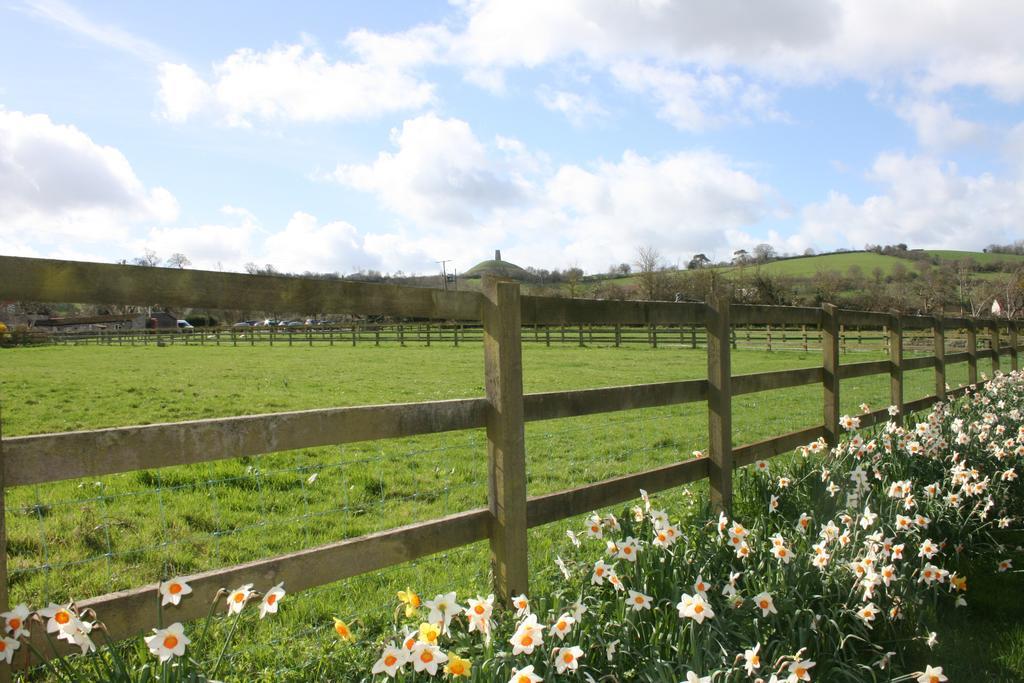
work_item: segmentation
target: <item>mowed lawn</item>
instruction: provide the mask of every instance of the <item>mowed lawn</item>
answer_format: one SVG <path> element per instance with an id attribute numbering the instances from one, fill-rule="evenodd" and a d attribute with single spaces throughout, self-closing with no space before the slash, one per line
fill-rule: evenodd
<path id="1" fill-rule="evenodd" d="M 94 595 L 282 553 L 486 505 L 486 439 L 481 429 L 420 437 L 327 447 L 14 489 L 6 494 L 12 600 L 36 605 Z M 4 436 L 324 407 L 474 397 L 484 394 L 481 346 L 435 347 L 53 347 L 5 350 L 0 355 L 0 388 Z M 250 679 L 301 680 L 314 675 L 307 662 L 362 661 L 330 639 L 330 615 L 353 619 L 369 637 L 388 619 L 395 590 L 409 585 L 430 596 L 443 590 L 488 591 L 486 543 L 440 556 L 289 597 L 289 604 L 275 624 L 245 624 L 234 662 Z M 527 424 L 529 493 L 537 495 L 685 459 L 706 446 L 706 405 L 684 405 Z M 685 348 L 549 348 L 527 345 L 524 350 L 525 391 L 537 392 L 705 377 L 705 351 Z M 734 398 L 734 444 L 739 445 L 821 423 L 821 386 L 811 386 Z M 820 353 L 740 351 L 733 354 L 733 374 L 820 365 Z M 862 401 L 876 408 L 888 404 L 888 375 L 843 381 L 843 410 L 853 413 Z M 565 522 L 531 532 L 531 565 L 545 576 L 556 554 L 566 552 Z M 675 517 L 683 517 L 704 505 L 705 484 L 699 483 L 660 497 Z M 934 393 L 933 372 L 907 372 L 907 401 Z M 949 366 L 948 381 L 953 387 L 966 381 L 966 364 Z M 845 355 L 843 363 L 883 358 L 882 352 Z"/>

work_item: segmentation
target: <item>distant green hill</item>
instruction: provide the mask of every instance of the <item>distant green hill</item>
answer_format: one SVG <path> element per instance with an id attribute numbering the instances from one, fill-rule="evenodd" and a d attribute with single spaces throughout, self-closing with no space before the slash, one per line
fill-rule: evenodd
<path id="1" fill-rule="evenodd" d="M 889 275 L 896 264 L 909 268 L 914 266 L 913 261 L 893 256 L 888 256 L 870 252 L 845 252 L 787 259 L 761 264 L 749 264 L 744 268 L 759 267 L 767 273 L 797 277 L 810 277 L 820 271 L 833 271 L 845 274 L 851 266 L 858 266 L 865 275 L 870 275 L 876 268 L 880 268 L 885 275 Z M 735 271 L 738 267 L 728 267 L 726 271 Z"/>

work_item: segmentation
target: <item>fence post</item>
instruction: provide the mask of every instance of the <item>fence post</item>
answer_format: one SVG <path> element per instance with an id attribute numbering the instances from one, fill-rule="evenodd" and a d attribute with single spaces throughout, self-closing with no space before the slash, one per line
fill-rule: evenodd
<path id="1" fill-rule="evenodd" d="M 977 338 L 975 322 L 970 319 L 967 324 L 967 338 L 966 342 L 968 357 L 968 385 L 976 385 L 978 380 L 977 361 Z"/>
<path id="2" fill-rule="evenodd" d="M 621 326 L 617 322 L 614 326 L 614 341 L 615 347 L 621 347 Z"/>
<path id="3" fill-rule="evenodd" d="M 482 290 L 485 298 L 483 312 L 485 388 L 489 404 L 486 423 L 489 471 L 489 507 L 493 516 L 490 540 L 490 550 L 495 593 L 500 604 L 507 606 L 512 595 L 528 592 L 527 532 L 526 504 L 527 500 L 522 371 L 520 291 L 517 283 L 500 281 L 492 277 L 485 277 Z"/>
<path id="4" fill-rule="evenodd" d="M 0 435 L 0 612 L 6 612 L 9 608 L 7 552 L 7 535 L 5 509 L 6 509 L 5 498 L 6 483 L 5 478 L 5 461 L 2 437 L 2 432 Z M 9 683 L 12 679 L 11 666 L 0 666 L 0 683 Z M 2 425 L 2 419 L 0 419 L 0 425 Z"/>
<path id="5" fill-rule="evenodd" d="M 946 378 L 945 345 L 943 322 L 941 316 L 935 316 L 933 325 L 934 353 L 936 358 L 935 365 L 935 383 L 937 400 L 944 401 L 946 396 Z"/>
<path id="6" fill-rule="evenodd" d="M 888 329 L 888 341 L 890 365 L 890 403 L 897 408 L 902 419 L 904 407 L 903 380 L 903 349 L 902 326 L 900 315 L 897 313 L 891 316 L 891 322 Z"/>
<path id="7" fill-rule="evenodd" d="M 1000 370 L 1000 357 L 999 353 L 1000 343 L 1000 336 L 999 332 L 998 319 L 992 320 L 991 335 L 992 359 L 992 369 L 993 375 Z"/>
<path id="8" fill-rule="evenodd" d="M 765 328 L 766 332 L 766 349 L 768 353 L 772 352 L 772 329 L 770 324 L 766 324 Z"/>
<path id="9" fill-rule="evenodd" d="M 839 437 L 840 387 L 839 371 L 840 359 L 840 337 L 841 331 L 838 308 L 831 304 L 823 304 L 821 321 L 823 365 L 823 406 L 824 428 L 826 440 L 830 447 L 837 446 Z"/>
<path id="10" fill-rule="evenodd" d="M 1008 334 L 1011 348 L 1010 353 L 1011 370 L 1015 371 L 1019 369 L 1018 360 L 1018 349 L 1017 326 L 1016 321 L 1008 321 Z"/>
<path id="11" fill-rule="evenodd" d="M 731 515 L 732 495 L 732 474 L 733 468 L 731 426 L 731 372 L 730 307 L 729 298 L 712 293 L 706 309 L 708 380 L 708 399 L 709 469 L 710 501 L 712 510 Z"/>

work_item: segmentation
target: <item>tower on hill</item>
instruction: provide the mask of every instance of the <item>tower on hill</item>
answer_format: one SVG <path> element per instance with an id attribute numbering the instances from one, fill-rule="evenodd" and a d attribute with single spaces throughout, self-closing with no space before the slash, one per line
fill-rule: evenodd
<path id="1" fill-rule="evenodd" d="M 461 277 L 466 278 L 480 278 L 486 275 L 491 275 L 502 278 L 520 281 L 525 281 L 530 279 L 530 274 L 518 265 L 502 260 L 500 250 L 495 250 L 494 259 L 480 262 L 464 273 Z"/>

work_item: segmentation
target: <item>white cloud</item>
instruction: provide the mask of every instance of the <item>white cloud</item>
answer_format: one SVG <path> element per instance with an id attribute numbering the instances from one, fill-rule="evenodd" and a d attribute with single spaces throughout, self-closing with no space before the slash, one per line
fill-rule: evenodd
<path id="1" fill-rule="evenodd" d="M 833 246 L 862 246 L 867 243 L 889 244 L 903 242 L 919 247 L 974 248 L 993 242 L 1004 242 L 1016 238 L 1024 221 L 1024 181 L 999 179 L 987 173 L 975 176 L 961 175 L 956 165 L 927 157 L 910 157 L 900 154 L 887 153 L 878 156 L 868 177 L 882 185 L 883 191 L 858 203 L 845 194 L 833 191 L 824 202 L 807 206 L 803 212 L 802 233 L 807 236 L 819 236 L 817 242 Z"/>
<path id="2" fill-rule="evenodd" d="M 213 79 L 207 83 L 186 65 L 162 64 L 160 71 L 160 98 L 164 108 L 163 115 L 170 120 L 180 122 L 207 107 L 223 115 L 225 121 L 231 126 L 249 126 L 253 119 L 309 122 L 365 119 L 393 112 L 419 109 L 433 101 L 434 86 L 399 68 L 402 62 L 357 62 L 333 61 L 317 49 L 301 45 L 277 46 L 264 52 L 247 49 L 238 50 L 213 67 Z M 377 55 L 380 51 L 367 49 L 367 54 Z"/>
<path id="3" fill-rule="evenodd" d="M 164 63 L 159 66 L 159 78 L 160 86 L 158 97 L 162 105 L 162 116 L 173 123 L 181 123 L 200 111 L 207 103 L 211 96 L 211 88 L 189 65 Z"/>
<path id="4" fill-rule="evenodd" d="M 555 90 L 545 86 L 537 90 L 537 96 L 545 108 L 562 113 L 570 122 L 574 126 L 580 127 L 592 120 L 608 117 L 608 112 L 592 97 L 562 90 Z"/>
<path id="5" fill-rule="evenodd" d="M 137 176 L 125 156 L 115 148 L 98 144 L 75 126 L 55 124 L 47 115 L 24 113 L 0 109 L 0 235 L 32 235 L 35 243 L 54 242 L 69 238 L 92 242 L 123 237 L 137 224 L 170 222 L 177 217 L 178 207 L 175 198 L 164 187 L 147 188 Z"/>
<path id="6" fill-rule="evenodd" d="M 407 121 L 391 135 L 397 151 L 380 154 L 372 164 L 339 166 L 329 178 L 379 197 L 383 205 L 406 221 L 405 227 L 392 232 L 366 235 L 366 250 L 378 254 L 385 266 L 396 258 L 404 269 L 429 270 L 431 261 L 456 256 L 460 267 L 468 267 L 500 247 L 508 258 L 520 258 L 525 265 L 560 267 L 574 261 L 589 270 L 605 268 L 611 260 L 630 260 L 639 246 L 655 244 L 673 258 L 687 258 L 695 252 L 724 253 L 730 245 L 730 232 L 752 227 L 772 213 L 775 203 L 774 191 L 724 156 L 704 151 L 680 152 L 653 159 L 628 151 L 616 162 L 601 161 L 590 165 L 564 165 L 552 171 L 548 159 L 530 152 L 521 141 L 498 136 L 493 148 L 482 143 L 466 122 L 428 115 Z"/>
<path id="7" fill-rule="evenodd" d="M 655 245 L 670 258 L 687 258 L 698 251 L 711 255 L 729 250 L 729 232 L 753 226 L 769 215 L 774 202 L 772 189 L 738 167 L 727 157 L 709 152 L 678 152 L 656 161 L 629 151 L 617 163 L 603 162 L 590 169 L 572 165 L 561 167 L 546 185 L 548 203 L 560 223 L 561 237 L 567 242 L 563 253 L 591 268 L 604 267 L 612 259 L 629 260 L 639 246 Z"/>
<path id="8" fill-rule="evenodd" d="M 290 272 L 348 272 L 353 266 L 373 268 L 377 266 L 376 258 L 367 254 L 363 245 L 363 238 L 354 226 L 344 221 L 331 221 L 321 225 L 316 217 L 304 212 L 295 212 L 284 230 L 269 235 L 264 242 L 263 261 L 273 264 L 282 270 Z"/>
<path id="9" fill-rule="evenodd" d="M 387 208 L 425 227 L 479 224 L 495 208 L 519 205 L 530 191 L 529 183 L 514 168 L 502 163 L 478 139 L 467 122 L 457 119 L 441 119 L 432 113 L 404 121 L 401 129 L 392 129 L 391 140 L 397 151 L 380 153 L 372 164 L 340 164 L 329 177 L 342 184 L 377 195 Z M 506 149 L 510 142 L 504 138 Z"/>
<path id="10" fill-rule="evenodd" d="M 979 124 L 956 117 L 947 103 L 941 102 L 916 101 L 905 103 L 896 108 L 898 115 L 913 126 L 919 142 L 923 147 L 932 150 L 942 150 L 973 142 L 980 140 L 984 133 L 984 127 Z"/>
<path id="11" fill-rule="evenodd" d="M 153 62 L 166 58 L 163 49 L 152 42 L 132 34 L 116 26 L 99 24 L 89 19 L 73 7 L 60 0 L 26 0 L 20 8 L 32 15 L 63 27 L 68 30 L 114 49 L 128 53 L 146 61 Z"/>

